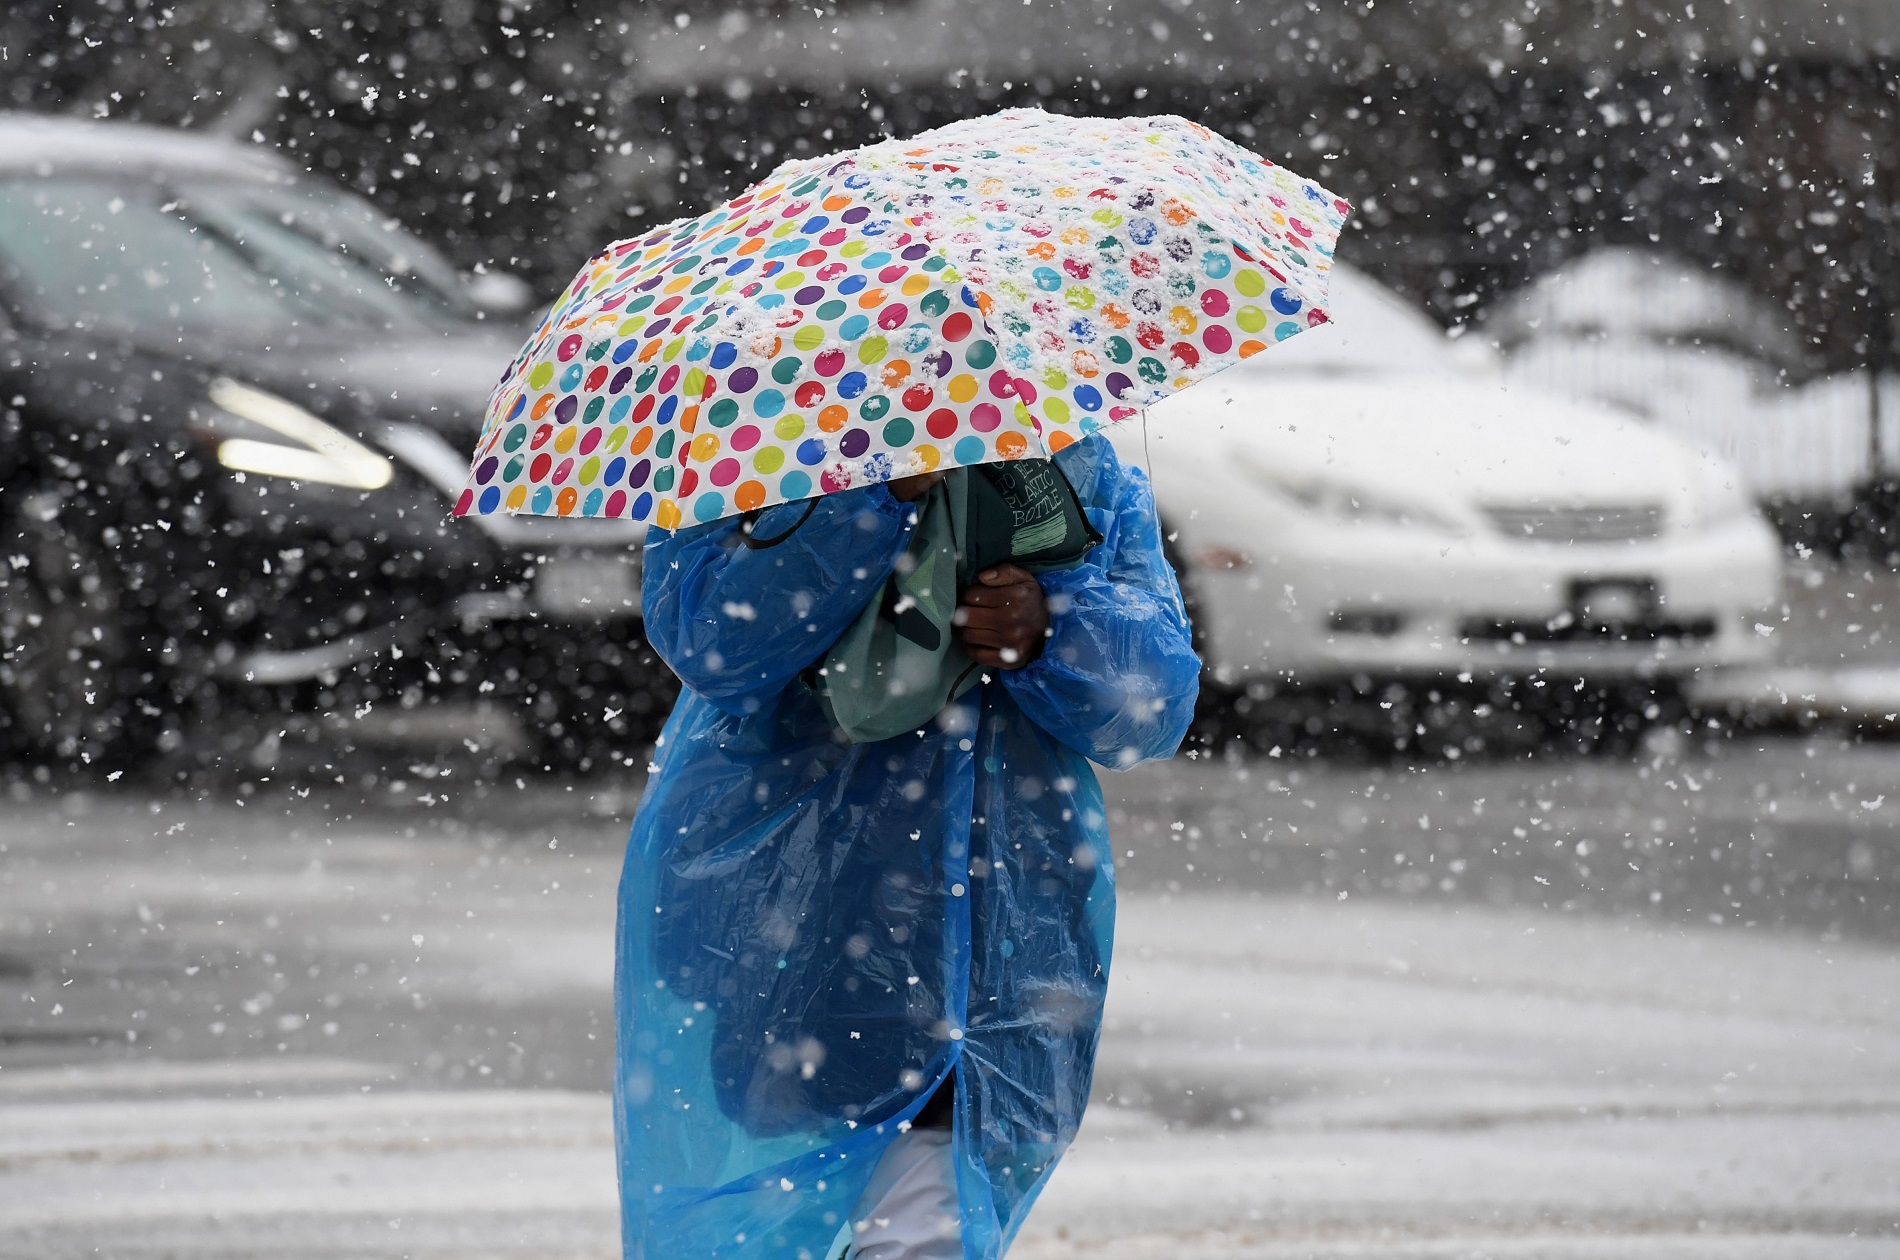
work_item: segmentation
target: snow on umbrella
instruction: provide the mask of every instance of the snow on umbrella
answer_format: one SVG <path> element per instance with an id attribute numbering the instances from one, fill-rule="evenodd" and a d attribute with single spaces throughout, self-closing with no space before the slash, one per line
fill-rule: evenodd
<path id="1" fill-rule="evenodd" d="M 1327 276 L 1348 203 L 1193 122 L 1172 116 L 1108 120 L 1013 110 L 836 155 L 784 164 L 763 182 L 710 212 L 610 246 L 588 262 L 502 377 L 491 398 L 482 437 L 455 512 L 624 517 L 674 527 L 891 478 L 1054 451 L 1327 318 Z"/>

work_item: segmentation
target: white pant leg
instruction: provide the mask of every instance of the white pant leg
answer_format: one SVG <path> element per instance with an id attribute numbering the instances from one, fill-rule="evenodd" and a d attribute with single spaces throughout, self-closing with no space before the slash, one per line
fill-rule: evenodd
<path id="1" fill-rule="evenodd" d="M 852 1218 L 851 1260 L 962 1260 L 961 1223 L 953 1157 L 952 1133 L 947 1130 L 914 1128 L 897 1136 L 880 1160 Z"/>

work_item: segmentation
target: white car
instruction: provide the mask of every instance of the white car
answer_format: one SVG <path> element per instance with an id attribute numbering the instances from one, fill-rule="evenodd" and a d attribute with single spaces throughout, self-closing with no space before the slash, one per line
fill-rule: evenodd
<path id="1" fill-rule="evenodd" d="M 1761 661 L 1779 592 L 1780 545 L 1728 467 L 1628 414 L 1508 385 L 1488 348 L 1449 340 L 1429 319 L 1363 276 L 1339 267 L 1332 278 L 1335 319 L 1173 398 L 1114 433 L 1122 458 L 1151 470 L 1164 527 L 1175 535 L 1212 678 L 1229 686 L 1258 679 L 1315 682 L 1356 677 L 1492 679 L 1536 675 L 1601 680 L 1674 677 L 1702 667 Z"/>

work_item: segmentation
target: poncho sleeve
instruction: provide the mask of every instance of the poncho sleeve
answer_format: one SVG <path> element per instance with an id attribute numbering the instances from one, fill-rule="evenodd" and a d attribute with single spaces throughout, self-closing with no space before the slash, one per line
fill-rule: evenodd
<path id="1" fill-rule="evenodd" d="M 644 556 L 643 605 L 646 634 L 653 649 L 689 688 L 728 713 L 753 713 L 802 671 L 816 663 L 847 628 L 886 577 L 907 542 L 914 513 L 880 484 L 768 509 L 747 523 L 736 517 L 671 532 L 650 529 Z"/>
<path id="2" fill-rule="evenodd" d="M 1104 540 L 1078 566 L 1040 575 L 1050 608 L 1050 635 L 1040 656 L 1023 669 L 1002 671 L 1002 682 L 1023 712 L 1049 735 L 1106 768 L 1122 769 L 1176 752 L 1192 718 L 1200 672 L 1177 579 L 1163 552 L 1149 483 L 1141 470 L 1122 467 L 1106 440 L 1094 439 L 1073 445 L 1057 456 Z"/>

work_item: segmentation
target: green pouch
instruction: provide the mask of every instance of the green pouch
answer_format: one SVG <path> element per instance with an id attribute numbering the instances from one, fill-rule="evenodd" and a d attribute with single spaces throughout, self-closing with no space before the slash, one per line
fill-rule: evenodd
<path id="1" fill-rule="evenodd" d="M 1027 459 L 952 471 L 916 505 L 919 515 L 910 545 L 879 592 L 828 653 L 818 674 L 817 690 L 834 726 L 854 743 L 874 742 L 921 728 L 979 680 L 980 670 L 954 638 L 952 619 L 961 589 L 983 570 L 1009 561 L 1037 573 L 1072 566 L 1102 539 L 1090 524 L 1071 485 L 1051 460 Z"/>

